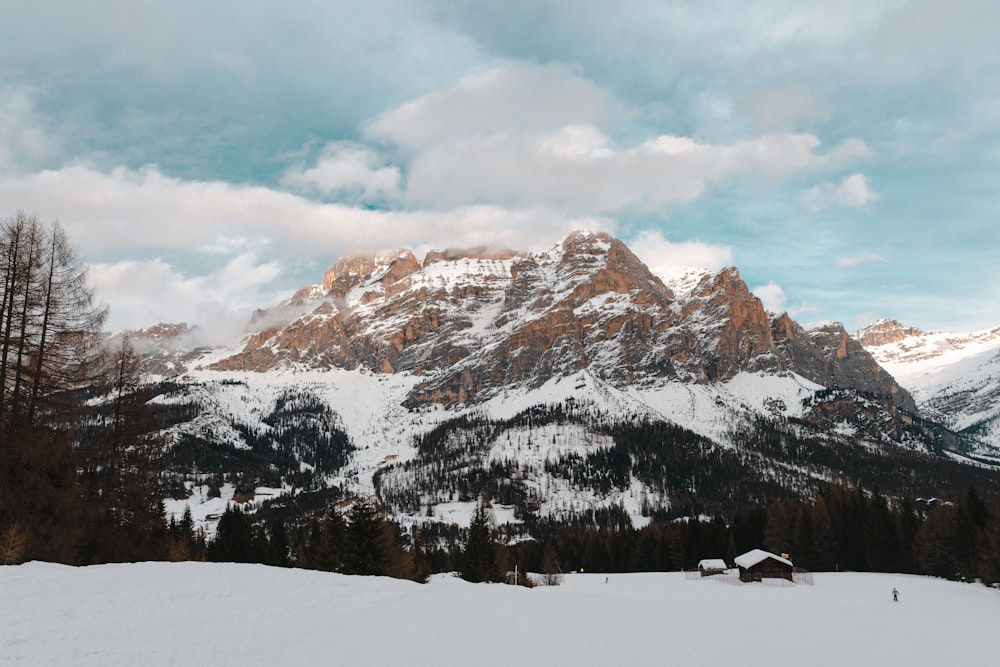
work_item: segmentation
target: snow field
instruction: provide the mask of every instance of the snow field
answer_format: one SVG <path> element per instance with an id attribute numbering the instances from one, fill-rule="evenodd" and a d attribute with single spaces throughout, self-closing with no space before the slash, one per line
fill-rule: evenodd
<path id="1" fill-rule="evenodd" d="M 682 573 L 569 574 L 563 587 L 519 588 L 495 584 L 470 584 L 448 575 L 436 575 L 429 584 L 239 564 L 163 563 L 118 564 L 78 568 L 36 562 L 0 568 L 0 664 L 87 666 L 209 664 L 216 666 L 265 664 L 382 665 L 737 665 L 744 667 L 787 665 L 962 665 L 968 667 L 996 664 L 995 623 L 1000 613 L 1000 594 L 986 587 L 906 575 L 848 573 L 815 575 L 816 586 L 729 585 L 711 580 L 685 580 Z M 901 602 L 891 603 L 891 588 L 899 588 Z"/>

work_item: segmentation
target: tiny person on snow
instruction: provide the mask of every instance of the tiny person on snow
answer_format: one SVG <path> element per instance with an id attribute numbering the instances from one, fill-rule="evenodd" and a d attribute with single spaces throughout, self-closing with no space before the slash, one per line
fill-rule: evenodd
<path id="1" fill-rule="evenodd" d="M 893 601 L 898 603 L 898 598 L 899 594 L 898 590 L 894 587 L 892 590 Z"/>

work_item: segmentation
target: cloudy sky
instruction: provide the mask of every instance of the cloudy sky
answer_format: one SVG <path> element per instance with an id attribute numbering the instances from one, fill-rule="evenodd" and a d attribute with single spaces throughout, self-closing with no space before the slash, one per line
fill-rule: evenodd
<path id="1" fill-rule="evenodd" d="M 318 282 L 331 261 L 348 252 L 406 247 L 416 251 L 491 243 L 527 250 L 546 249 L 577 227 L 609 231 L 628 242 L 647 264 L 735 265 L 764 303 L 803 322 L 836 319 L 853 329 L 884 315 L 927 329 L 972 330 L 1000 324 L 1000 41 L 1000 4 L 987 0 L 907 1 L 544 1 L 382 0 L 325 2 L 4 0 L 0 46 L 0 218 L 24 211 L 63 224 L 91 266 L 91 276 L 119 328 L 182 320 L 212 327 L 244 323 L 250 308 L 272 304 L 298 287 Z"/>

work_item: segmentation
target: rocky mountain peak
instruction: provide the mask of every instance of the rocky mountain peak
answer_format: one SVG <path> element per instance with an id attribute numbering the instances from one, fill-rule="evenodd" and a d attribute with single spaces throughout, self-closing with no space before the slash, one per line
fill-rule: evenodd
<path id="1" fill-rule="evenodd" d="M 865 347 L 875 347 L 895 343 L 903 340 L 908 337 L 925 335 L 926 332 L 914 327 L 908 327 L 894 319 L 884 318 L 856 331 L 855 338 Z"/>
<path id="2" fill-rule="evenodd" d="M 916 412 L 916 405 L 911 395 L 853 338 L 839 322 L 825 322 L 812 325 L 807 329 L 784 314 L 772 319 L 772 329 L 779 352 L 790 368 L 804 377 L 832 389 L 857 389 L 888 400 L 893 404 L 909 412 Z"/>
<path id="3" fill-rule="evenodd" d="M 377 281 L 388 287 L 414 272 L 420 270 L 421 264 L 409 249 L 400 249 L 394 253 L 386 255 L 364 254 L 352 255 L 336 260 L 325 274 L 322 283 L 323 292 L 342 298 L 355 286 Z"/>
<path id="4" fill-rule="evenodd" d="M 733 266 L 703 277 L 695 287 L 679 298 L 620 240 L 603 233 L 576 232 L 545 253 L 519 253 L 506 249 L 477 248 L 431 251 L 422 264 L 406 249 L 387 256 L 362 255 L 336 260 L 320 284 L 296 294 L 292 320 L 258 332 L 247 341 L 243 351 L 213 365 L 218 370 L 266 370 L 289 367 L 367 369 L 379 373 L 407 372 L 420 377 L 407 400 L 412 404 L 470 404 L 519 387 L 533 388 L 583 370 L 618 387 L 673 381 L 708 383 L 725 381 L 743 371 L 782 372 L 791 370 L 823 386 L 863 389 L 908 407 L 912 401 L 840 325 L 827 330 L 806 330 L 785 315 L 772 319 Z"/>

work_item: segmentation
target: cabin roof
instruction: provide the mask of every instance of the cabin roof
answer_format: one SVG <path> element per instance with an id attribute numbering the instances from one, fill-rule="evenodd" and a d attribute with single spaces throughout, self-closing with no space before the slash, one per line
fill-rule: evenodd
<path id="1" fill-rule="evenodd" d="M 791 561 L 767 551 L 760 549 L 754 549 L 734 558 L 736 565 L 742 568 L 750 568 L 767 559 L 772 559 L 793 568 L 793 565 Z"/>

